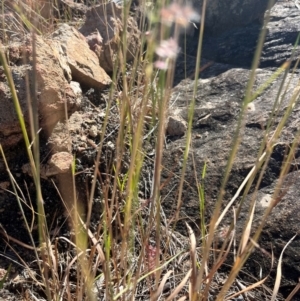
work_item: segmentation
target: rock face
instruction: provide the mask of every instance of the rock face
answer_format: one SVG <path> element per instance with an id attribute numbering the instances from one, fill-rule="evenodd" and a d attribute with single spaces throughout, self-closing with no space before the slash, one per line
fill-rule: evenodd
<path id="1" fill-rule="evenodd" d="M 218 36 L 206 36 L 203 46 L 203 56 L 201 60 L 204 67 L 197 82 L 197 90 L 192 132 L 191 152 L 188 160 L 182 197 L 181 218 L 191 220 L 199 227 L 199 199 L 195 176 L 205 187 L 206 224 L 211 217 L 230 155 L 247 86 L 251 74 L 250 70 L 260 26 L 252 24 L 241 28 L 231 29 Z M 292 99 L 297 100 L 284 125 L 282 133 L 278 138 L 267 165 L 258 188 L 257 203 L 254 219 L 253 230 L 261 222 L 265 209 L 273 194 L 283 165 L 286 161 L 286 157 L 293 144 L 297 142 L 300 116 L 299 91 L 299 66 L 292 72 L 294 65 L 300 54 L 300 46 L 294 48 L 295 57 L 291 56 L 298 32 L 300 12 L 292 0 L 276 3 L 271 12 L 271 21 L 267 27 L 267 33 L 260 62 L 260 68 L 256 70 L 253 93 L 273 76 L 275 70 L 287 61 L 292 61 L 291 68 L 280 74 L 247 108 L 237 137 L 240 141 L 238 151 L 235 156 L 223 199 L 223 210 L 232 198 L 256 162 L 262 143 L 270 139 L 286 113 Z M 259 241 L 260 249 L 256 249 L 245 266 L 245 270 L 258 278 L 261 266 L 263 276 L 268 275 L 271 268 L 271 259 L 260 250 L 275 254 L 277 261 L 286 243 L 299 231 L 299 207 L 297 187 L 299 180 L 298 171 L 300 154 L 298 145 L 295 147 L 289 175 L 285 177 L 281 192 L 286 192 L 269 217 Z M 179 176 L 170 177 L 170 170 L 162 170 L 162 182 L 169 182 L 163 189 L 162 195 L 167 197 L 163 203 L 167 217 L 173 217 L 177 206 L 179 178 L 181 174 L 181 164 L 186 146 L 186 138 L 176 139 L 170 140 L 164 155 L 162 166 L 173 167 L 172 172 Z M 185 63 L 189 71 L 196 67 L 193 52 L 186 63 L 183 57 L 178 57 L 175 86 L 170 104 L 175 100 L 181 115 L 187 123 L 189 105 L 192 98 L 195 81 L 190 78 L 182 81 Z M 286 297 L 299 281 L 299 239 L 297 235 L 293 242 L 287 247 L 284 257 L 282 286 L 281 291 Z M 250 193 L 244 204 L 237 228 L 237 237 L 240 237 L 249 209 L 249 203 L 252 196 Z M 275 280 L 276 264 L 271 271 L 268 284 L 273 288 Z M 197 40 L 190 40 L 187 49 L 196 49 Z M 228 225 L 233 217 L 231 208 L 230 217 L 225 217 L 224 225 Z M 206 175 L 201 182 L 202 172 L 206 163 Z M 178 223 L 178 229 L 185 231 L 185 225 Z M 285 76 L 285 84 L 282 89 L 280 87 Z M 239 199 L 232 205 L 237 208 Z M 300 300 L 300 296 L 296 295 L 293 300 Z M 276 99 L 280 100 L 275 107 Z M 249 193 L 255 189 L 253 185 Z M 272 124 L 268 124 L 272 117 Z"/>
<path id="2" fill-rule="evenodd" d="M 250 23 L 257 22 L 262 23 L 263 17 L 264 19 L 264 14 L 268 6 L 269 0 L 207 0 L 205 19 L 205 29 L 211 34 L 215 34 L 217 35 L 225 31 L 235 28 L 250 24 Z M 203 0 L 193 0 L 192 2 L 195 9 L 198 10 L 200 7 L 199 13 L 202 13 Z"/>
<path id="3" fill-rule="evenodd" d="M 299 10 L 293 1 L 278 2 L 272 9 L 270 13 L 270 21 L 267 25 L 266 37 L 262 53 L 261 54 L 260 67 L 278 67 L 287 60 L 291 58 L 295 63 L 300 53 L 300 49 L 299 45 L 295 48 L 293 57 L 291 57 L 294 45 L 300 30 L 300 17 Z M 238 66 L 250 67 L 253 59 L 261 27 L 260 25 L 254 23 L 247 26 L 241 27 L 225 32 L 216 37 L 206 35 L 203 49 L 202 49 L 204 57 L 215 61 Z"/>

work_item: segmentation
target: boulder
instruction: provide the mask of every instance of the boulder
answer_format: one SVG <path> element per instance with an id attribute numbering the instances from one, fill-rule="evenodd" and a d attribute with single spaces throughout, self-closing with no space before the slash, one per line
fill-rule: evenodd
<path id="1" fill-rule="evenodd" d="M 192 140 L 183 187 L 182 202 L 180 218 L 191 220 L 195 232 L 200 231 L 196 227 L 200 225 L 198 188 L 196 184 L 195 174 L 205 190 L 205 223 L 207 224 L 214 209 L 230 154 L 246 89 L 251 73 L 250 67 L 256 45 L 253 41 L 257 39 L 259 26 L 251 24 L 243 28 L 231 29 L 217 37 L 207 37 L 204 41 L 204 47 L 200 77 L 196 83 L 197 87 L 195 110 L 192 122 Z M 222 203 L 223 209 L 235 194 L 256 162 L 262 142 L 271 137 L 284 115 L 293 96 L 299 97 L 299 66 L 295 69 L 287 69 L 285 86 L 280 91 L 280 86 L 285 75 L 283 71 L 247 108 L 238 137 L 240 142 L 225 190 Z M 273 251 L 276 263 L 286 243 L 297 233 L 299 220 L 297 213 L 299 209 L 297 187 L 299 180 L 298 172 L 300 152 L 296 146 L 290 173 L 285 178 L 282 192 L 287 188 L 287 192 L 272 212 L 258 242 L 261 248 L 257 248 L 244 267 L 244 272 L 258 277 L 261 266 L 263 276 L 267 275 L 271 270 L 270 258 L 265 256 Z M 299 28 L 299 11 L 292 0 L 277 3 L 271 10 L 271 20 L 267 27 L 267 34 L 263 49 L 260 67 L 256 71 L 253 92 L 264 85 L 274 74 L 275 70 L 290 58 Z M 258 225 L 264 212 L 263 202 L 267 202 L 271 198 L 287 154 L 299 132 L 300 104 L 297 100 L 283 128 L 282 134 L 277 140 L 259 187 L 253 229 Z M 170 220 L 176 212 L 178 194 L 177 189 L 182 171 L 182 162 L 186 145 L 186 137 L 172 137 L 164 152 L 162 165 L 168 167 L 162 170 L 162 195 L 164 212 Z M 175 78 L 176 79 L 170 103 L 176 102 L 177 109 L 187 123 L 189 106 L 193 94 L 195 82 L 192 78 L 195 68 L 196 39 L 188 39 L 189 60 L 185 60 L 183 55 L 178 57 Z M 297 236 L 286 250 L 284 257 L 282 286 L 280 291 L 286 298 L 296 284 L 299 276 L 299 239 Z M 249 210 L 249 199 L 253 196 L 254 186 L 252 185 L 237 226 L 237 245 L 240 241 L 241 227 Z M 272 289 L 275 281 L 276 265 L 274 265 L 267 283 Z M 176 228 L 186 234 L 185 222 L 179 221 Z M 299 56 L 299 46 L 295 48 L 295 56 L 290 61 L 294 64 Z M 268 134 L 266 133 L 273 110 L 276 112 Z M 279 92 L 281 105 L 273 106 Z M 223 221 L 226 227 L 232 219 L 232 214 Z M 186 67 L 191 74 L 189 78 L 183 79 Z M 202 179 L 202 172 L 206 163 L 205 179 Z M 238 199 L 233 205 L 238 206 Z M 292 300 L 300 300 L 299 296 Z M 232 267 L 232 260 L 228 264 Z"/>
<path id="2" fill-rule="evenodd" d="M 240 68 L 233 68 L 229 65 L 215 63 L 212 67 L 203 72 L 197 83 L 197 91 L 195 108 L 193 120 L 193 152 L 198 171 L 200 174 L 206 161 L 207 164 L 206 184 L 207 200 L 213 203 L 217 196 L 223 174 L 232 146 L 232 140 L 236 129 L 238 117 L 251 71 Z M 269 88 L 253 102 L 244 119 L 244 125 L 240 135 L 241 142 L 227 187 L 227 198 L 231 197 L 235 192 L 256 161 L 257 156 L 274 103 L 282 76 L 271 84 Z M 273 155 L 266 172 L 268 174 L 263 178 L 262 186 L 270 185 L 278 177 L 285 149 L 291 144 L 298 128 L 297 121 L 300 117 L 297 103 L 294 110 L 288 120 L 283 135 L 278 142 L 283 142 L 275 147 Z M 171 103 L 176 99 L 177 109 L 181 109 L 180 114 L 188 123 L 188 115 L 189 105 L 187 101 L 193 98 L 194 80 L 186 79 L 173 88 Z M 173 166 L 185 147 L 185 136 L 172 142 L 166 151 L 163 166 Z M 287 75 L 291 83 L 284 98 L 273 125 L 273 130 L 283 116 L 289 100 L 298 82 L 297 76 Z M 258 69 L 256 73 L 256 79 L 254 87 L 254 91 L 273 75 L 273 71 Z M 186 191 L 189 201 L 183 202 L 184 210 L 190 210 L 191 206 L 196 206 L 191 210 L 193 216 L 199 204 L 196 195 L 192 197 L 190 185 Z M 190 183 L 194 182 L 193 173 L 193 160 L 188 165 L 187 175 Z M 220 75 L 211 76 L 212 72 Z M 180 171 L 180 165 L 177 170 Z"/>
<path id="3" fill-rule="evenodd" d="M 270 11 L 270 20 L 267 25 L 266 36 L 260 61 L 260 67 L 278 67 L 287 60 L 292 60 L 293 64 L 296 62 L 300 53 L 300 44 L 295 46 L 293 58 L 292 55 L 293 49 L 297 39 L 298 34 L 300 30 L 300 14 L 298 8 L 293 1 L 278 2 Z M 246 26 L 233 29 L 224 32 L 217 36 L 206 35 L 204 41 L 202 51 L 204 57 L 215 61 L 249 68 L 252 63 L 261 27 L 259 24 L 252 23 Z"/>
<path id="4" fill-rule="evenodd" d="M 85 37 L 90 47 L 97 55 L 100 62 L 100 66 L 106 71 L 111 73 L 114 69 L 115 63 L 119 56 L 120 55 L 119 50 L 122 43 L 122 37 L 125 30 L 126 30 L 126 62 L 134 59 L 139 50 L 140 44 L 140 32 L 138 28 L 136 20 L 133 17 L 129 16 L 126 21 L 126 29 L 124 30 L 123 13 L 122 8 L 113 2 L 109 2 L 109 3 L 97 5 L 88 9 L 86 15 L 86 19 L 84 24 L 79 30 Z"/>
<path id="5" fill-rule="evenodd" d="M 202 78 L 198 80 L 195 110 L 193 121 L 191 150 L 188 160 L 183 189 L 180 219 L 187 219 L 200 226 L 198 189 L 195 174 L 205 189 L 206 224 L 209 221 L 217 199 L 230 154 L 247 83 L 249 79 L 251 70 L 215 63 L 212 67 L 203 72 Z M 283 76 L 283 74 L 269 86 L 248 108 L 239 135 L 240 142 L 238 151 L 235 157 L 223 198 L 223 208 L 232 198 L 256 162 L 262 142 L 266 139 L 266 132 L 274 104 Z M 296 184 L 291 189 L 274 214 L 269 217 L 267 227 L 264 231 L 259 244 L 270 253 L 274 247 L 275 259 L 279 258 L 280 253 L 284 246 L 297 232 L 299 204 L 297 204 L 297 194 L 292 195 Z M 168 167 L 162 171 L 162 183 L 166 183 L 161 192 L 163 199 L 163 208 L 168 218 L 172 218 L 176 211 L 178 195 L 177 187 L 180 181 L 182 162 L 186 145 L 186 137 L 170 141 L 164 153 L 162 165 Z M 300 110 L 300 105 L 297 101 L 293 110 L 286 123 L 274 149 L 263 176 L 259 188 L 272 187 L 279 176 L 287 154 L 299 130 Z M 289 289 L 284 292 L 286 297 L 299 277 L 298 260 L 299 243 L 298 237 L 287 251 L 289 258 L 285 258 L 282 283 L 289 284 Z M 283 117 L 293 94 L 300 96 L 297 88 L 299 75 L 289 73 L 286 82 L 291 83 L 282 90 L 287 94 L 282 94 L 281 105 L 276 107 L 276 113 L 270 130 L 267 135 L 269 139 Z M 173 89 L 171 104 L 176 98 L 176 104 L 181 110 L 181 116 L 188 122 L 188 100 L 192 99 L 194 81 L 190 79 L 185 79 Z M 271 265 L 267 265 L 265 256 L 261 253 L 261 257 L 256 257 L 249 260 L 246 265 L 247 272 L 257 272 L 258 261 L 263 267 L 264 276 L 269 272 Z M 254 91 L 272 76 L 273 72 L 265 69 L 257 69 Z M 294 155 L 292 169 L 299 169 L 300 153 L 297 149 Z M 184 222 L 178 222 L 177 229 L 185 233 L 186 229 Z M 206 169 L 205 179 L 201 180 L 205 163 Z M 270 285 L 274 284 L 274 272 L 270 277 Z M 170 177 L 170 166 L 174 167 L 172 171 L 175 175 Z M 212 70 L 220 75 L 211 76 Z M 287 224 L 287 220 L 291 220 L 290 228 Z M 259 215 L 255 215 L 255 219 L 259 219 Z M 197 226 L 193 229 L 197 232 Z M 247 210 L 249 206 L 245 205 Z"/>
<path id="6" fill-rule="evenodd" d="M 217 35 L 230 29 L 244 26 L 254 22 L 262 23 L 264 16 L 265 12 L 268 7 L 269 0 L 207 0 L 206 10 L 205 17 L 205 29 L 209 34 L 213 34 Z M 193 0 L 192 2 L 195 9 L 198 10 L 202 15 L 202 11 L 204 0 Z"/>

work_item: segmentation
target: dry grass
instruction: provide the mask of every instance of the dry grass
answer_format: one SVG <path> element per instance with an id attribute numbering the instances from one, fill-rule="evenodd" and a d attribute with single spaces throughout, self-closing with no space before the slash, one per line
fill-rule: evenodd
<path id="1" fill-rule="evenodd" d="M 144 51 L 144 43 L 133 64 L 129 81 L 121 48 L 119 61 L 114 72 L 114 79 L 121 73 L 122 91 L 115 91 L 115 86 L 111 87 L 107 109 L 107 113 L 117 102 L 120 125 L 116 141 L 115 165 L 108 172 L 107 184 L 103 200 L 103 211 L 99 218 L 98 229 L 93 233 L 89 227 L 96 182 L 100 177 L 99 171 L 94 169 L 94 180 L 90 189 L 86 219 L 82 209 L 75 197 L 73 206 L 66 208 L 73 239 L 59 236 L 52 240 L 45 217 L 40 170 L 38 119 L 32 106 L 31 136 L 36 138 L 32 142 L 27 132 L 8 64 L 2 52 L 1 59 L 13 98 L 27 148 L 37 194 L 37 210 L 39 234 L 39 243 L 35 242 L 32 235 L 32 226 L 23 215 L 31 241 L 30 247 L 9 237 L 2 231 L 3 237 L 34 251 L 38 268 L 34 271 L 27 262 L 22 263 L 30 274 L 29 278 L 42 290 L 47 300 L 218 300 L 229 300 L 240 295 L 250 299 L 254 292 L 262 289 L 266 278 L 250 284 L 241 282 L 237 277 L 253 248 L 259 247 L 257 243 L 267 217 L 280 200 L 280 180 L 271 203 L 255 234 L 251 235 L 255 204 L 255 198 L 253 198 L 241 242 L 236 242 L 235 225 L 240 209 L 236 213 L 229 228 L 224 230 L 218 226 L 242 190 L 246 196 L 255 177 L 260 172 L 256 193 L 273 149 L 300 92 L 295 92 L 283 118 L 270 139 L 263 141 L 257 162 L 225 209 L 221 212 L 221 204 L 225 188 L 239 144 L 239 134 L 243 128 L 243 119 L 248 105 L 278 76 L 289 69 L 288 61 L 257 93 L 252 93 L 255 72 L 264 40 L 265 30 L 261 34 L 249 82 L 241 112 L 235 138 L 217 203 L 208 225 L 201 224 L 202 238 L 198 239 L 188 224 L 189 238 L 182 236 L 171 227 L 161 205 L 161 164 L 164 147 L 165 127 L 174 72 L 180 26 L 185 26 L 196 14 L 188 8 L 174 6 L 154 7 L 153 14 L 162 24 L 159 28 L 161 40 L 148 36 L 148 45 L 157 45 Z M 35 29 L 38 35 L 53 26 L 54 14 L 47 1 L 32 1 L 16 2 L 14 6 L 3 1 L 2 10 L 10 12 L 11 27 L 2 26 L 2 42 L 9 42 L 12 30 L 24 34 Z M 155 133 L 155 155 L 150 197 L 141 204 L 138 194 L 141 172 L 146 154 L 143 149 L 143 142 L 152 132 Z M 188 130 L 180 183 L 178 188 L 177 213 L 172 222 L 176 224 L 181 206 L 185 170 L 191 146 L 192 123 L 195 100 L 195 96 L 190 105 Z M 281 300 L 277 296 L 281 274 L 281 255 L 273 291 L 267 291 L 262 300 Z M 26 199 L 7 165 L 7 169 L 21 212 Z M 205 13 L 203 10 L 195 75 L 199 74 Z M 227 275 L 217 272 L 234 249 L 234 261 Z M 99 164 L 103 146 L 104 135 L 108 120 L 107 116 L 103 125 L 102 142 L 98 145 L 95 166 Z M 121 160 L 130 151 L 130 162 L 126 175 L 121 172 Z M 72 256 L 61 255 L 58 245 L 60 241 L 66 242 Z M 172 40 L 167 39 L 167 26 L 164 19 L 175 24 Z M 291 161 L 287 159 L 281 171 L 280 179 L 288 173 Z M 76 196 L 75 165 L 73 165 L 71 187 Z M 216 249 L 213 244 L 219 234 L 223 236 L 220 248 Z M 30 299 L 41 300 L 36 290 L 29 291 Z M 145 132 L 145 125 L 150 119 L 153 123 L 151 131 Z M 199 189 L 199 198 L 203 206 L 205 197 L 203 189 Z M 297 144 L 296 140 L 290 150 L 289 156 L 293 156 Z M 157 29 L 158 23 L 151 24 L 151 18 L 148 30 Z M 157 56 L 161 57 L 154 63 L 163 70 L 154 69 L 153 62 Z M 185 21 L 179 14 L 186 9 Z M 178 20 L 169 12 L 178 13 Z M 286 300 L 291 300 L 296 288 Z M 37 95 L 30 95 L 35 101 Z M 0 147 L 3 159 L 5 154 Z M 75 269 L 75 275 L 70 276 Z"/>

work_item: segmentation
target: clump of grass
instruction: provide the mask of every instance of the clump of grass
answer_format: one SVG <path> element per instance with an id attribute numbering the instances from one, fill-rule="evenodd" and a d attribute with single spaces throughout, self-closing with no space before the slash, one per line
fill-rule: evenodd
<path id="1" fill-rule="evenodd" d="M 101 141 L 98 147 L 93 180 L 87 203 L 87 215 L 76 197 L 75 162 L 72 167 L 70 183 L 74 198 L 72 207 L 66 207 L 74 240 L 57 236 L 55 245 L 51 241 L 44 206 L 40 176 L 39 133 L 36 88 L 30 96 L 33 102 L 30 108 L 30 139 L 26 129 L 18 98 L 5 56 L 1 53 L 1 59 L 20 124 L 33 174 L 36 195 L 39 237 L 39 244 L 34 243 L 32 229 L 24 214 L 24 219 L 39 268 L 39 277 L 33 277 L 43 290 L 48 300 L 96 300 L 100 298 L 108 300 L 158 300 L 163 296 L 167 300 L 209 300 L 214 279 L 216 274 L 227 258 L 235 242 L 235 226 L 243 201 L 236 211 L 229 228 L 220 229 L 221 221 L 243 189 L 243 200 L 248 193 L 255 177 L 259 175 L 254 195 L 258 189 L 273 149 L 299 96 L 298 89 L 293 95 L 282 119 L 270 137 L 270 133 L 276 109 L 285 86 L 286 76 L 290 66 L 288 61 L 256 92 L 252 92 L 255 74 L 263 44 L 266 26 L 262 30 L 253 62 L 252 70 L 241 111 L 230 155 L 218 199 L 208 225 L 204 223 L 205 198 L 204 187 L 200 184 L 205 177 L 207 166 L 203 170 L 201 180 L 196 176 L 199 198 L 201 221 L 201 236 L 198 242 L 191 227 L 187 225 L 189 239 L 182 236 L 175 231 L 182 203 L 183 186 L 188 157 L 192 148 L 192 124 L 200 65 L 205 15 L 205 0 L 200 25 L 195 76 L 194 94 L 190 102 L 186 143 L 178 192 L 177 209 L 171 223 L 165 215 L 161 203 L 161 176 L 166 124 L 174 74 L 176 58 L 179 52 L 179 38 L 181 31 L 189 26 L 190 22 L 199 21 L 200 16 L 189 6 L 182 6 L 176 3 L 154 6 L 138 53 L 131 65 L 131 78 L 128 78 L 126 59 L 127 47 L 125 32 L 120 45 L 118 61 L 112 76 L 115 82 L 121 73 L 122 91 L 115 91 L 116 85 L 111 87 L 106 110 L 107 114 L 103 126 Z M 249 104 L 259 95 L 282 73 L 285 74 L 274 105 L 274 109 L 255 165 L 225 209 L 221 210 L 226 185 L 240 142 L 240 134 L 244 126 L 243 121 Z M 230 289 L 252 250 L 256 247 L 266 219 L 281 198 L 280 191 L 282 180 L 288 172 L 298 141 L 298 134 L 282 167 L 280 177 L 271 202 L 255 234 L 251 234 L 256 197 L 252 199 L 242 238 L 235 250 L 234 262 L 222 286 L 216 294 L 215 300 L 225 300 L 247 292 L 263 284 L 264 279 L 241 289 L 239 293 L 229 295 Z M 107 177 L 104 182 L 98 168 L 110 110 L 117 98 L 120 124 L 116 144 L 116 149 L 113 167 L 106 172 Z M 144 141 L 152 137 L 155 141 L 155 158 L 153 162 L 153 177 L 148 198 L 142 201 L 139 195 L 139 185 L 144 161 L 147 156 L 144 149 Z M 98 228 L 93 234 L 89 226 L 97 180 L 103 183 L 103 210 L 99 218 Z M 59 269 L 60 260 L 57 244 L 58 240 L 64 240 L 76 252 L 63 273 Z M 17 201 L 22 213 L 24 196 L 20 192 L 15 179 L 6 164 Z M 122 159 L 130 151 L 130 162 L 126 174 L 122 173 Z M 213 245 L 219 231 L 222 231 L 222 245 L 219 250 L 214 250 Z M 274 286 L 272 300 L 276 300 L 281 272 L 279 264 L 277 281 Z M 124 4 L 124 28 L 129 12 L 130 3 Z M 74 266 L 76 270 L 76 281 L 70 279 L 69 272 Z M 150 130 L 145 133 L 146 125 L 151 120 Z M 214 252 L 214 261 L 209 260 Z M 3 159 L 5 154 L 0 146 Z"/>

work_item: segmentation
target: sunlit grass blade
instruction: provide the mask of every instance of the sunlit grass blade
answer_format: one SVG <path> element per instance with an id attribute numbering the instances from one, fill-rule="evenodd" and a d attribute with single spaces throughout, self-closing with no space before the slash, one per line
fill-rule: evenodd
<path id="1" fill-rule="evenodd" d="M 158 288 L 152 296 L 151 295 L 150 301 L 154 301 L 158 299 L 159 296 L 162 292 L 164 288 L 166 282 L 170 276 L 173 272 L 172 270 L 171 270 L 167 272 L 163 277 Z"/>
<path id="2" fill-rule="evenodd" d="M 181 252 L 177 254 L 170 259 L 166 261 L 160 266 L 156 268 L 148 273 L 147 273 L 141 277 L 137 280 L 138 283 L 147 278 L 151 275 L 156 273 L 156 272 L 160 270 L 166 266 L 178 257 L 182 252 Z M 132 288 L 132 284 L 130 284 L 126 287 L 119 293 L 114 296 L 113 300 L 117 300 L 124 294 Z"/>
<path id="3" fill-rule="evenodd" d="M 192 273 L 192 269 L 190 269 L 183 279 L 181 281 L 177 286 L 174 291 L 170 294 L 166 300 L 166 301 L 170 301 L 174 299 L 179 293 L 182 290 Z"/>
<path id="4" fill-rule="evenodd" d="M 246 287 L 240 291 L 227 297 L 224 301 L 231 300 L 234 298 L 247 292 L 249 292 L 255 288 L 260 287 L 268 278 L 269 277 L 265 277 L 265 278 L 257 282 Z"/>
<path id="5" fill-rule="evenodd" d="M 196 300 L 197 298 L 197 271 L 196 252 L 196 239 L 193 231 L 190 226 L 186 223 L 186 226 L 188 230 L 190 241 L 190 253 L 192 272 L 190 282 L 189 299 L 192 300 Z"/>
<path id="6" fill-rule="evenodd" d="M 285 250 L 288 246 L 294 239 L 297 235 L 297 234 L 290 239 L 284 247 L 280 255 L 278 262 L 276 277 L 275 283 L 274 286 L 273 293 L 271 299 L 271 301 L 275 301 L 276 299 L 277 294 L 279 289 L 280 284 L 282 275 L 282 262 L 283 254 Z"/>

